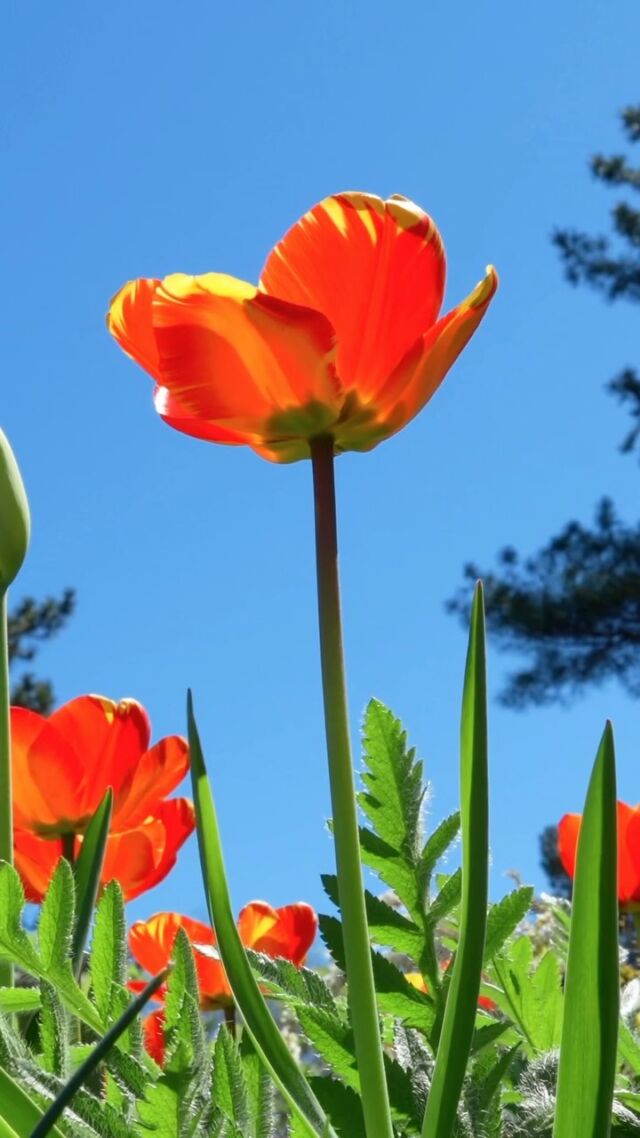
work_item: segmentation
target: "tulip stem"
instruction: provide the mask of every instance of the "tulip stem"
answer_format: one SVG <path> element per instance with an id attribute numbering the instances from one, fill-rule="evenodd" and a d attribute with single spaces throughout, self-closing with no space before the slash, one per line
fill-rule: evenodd
<path id="1" fill-rule="evenodd" d="M 334 475 L 334 446 L 332 438 L 317 438 L 311 442 L 315 506 L 317 576 L 321 664 L 327 749 L 330 779 L 339 897 L 343 928 L 349 1010 L 353 1029 L 360 1086 L 367 1138 L 393 1138 L 377 1009 L 361 867 L 357 809 L 349 729 L 344 662 L 338 564 L 336 509 Z"/>
<path id="2" fill-rule="evenodd" d="M 7 589 L 0 594 L 0 861 L 13 865 L 12 771 L 11 758 L 10 700 L 9 676 Z M 0 987 L 13 987 L 13 967 L 9 961 L 0 961 Z"/>

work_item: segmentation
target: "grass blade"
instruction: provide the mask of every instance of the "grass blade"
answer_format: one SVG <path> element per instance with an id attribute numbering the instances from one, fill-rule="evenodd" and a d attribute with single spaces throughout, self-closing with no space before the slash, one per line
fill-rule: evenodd
<path id="1" fill-rule="evenodd" d="M 29 1138 L 34 1128 L 43 1117 L 41 1108 L 33 1102 L 26 1092 L 17 1084 L 5 1070 L 0 1067 L 0 1105 L 1 1109 L 0 1122 L 0 1138 Z M 52 1132 L 55 1138 L 64 1138 L 58 1128 L 54 1126 Z"/>
<path id="2" fill-rule="evenodd" d="M 462 885 L 459 941 L 449 989 L 432 1082 L 423 1125 L 423 1138 L 450 1138 L 456 1123 L 456 1114 L 474 1030 L 481 975 L 487 913 L 488 875 L 488 762 L 484 610 L 482 586 L 478 583 L 474 597 L 465 673 L 461 723 L 461 758 L 460 767 L 461 789 Z"/>
<path id="3" fill-rule="evenodd" d="M 616 1065 L 619 1006 L 616 773 L 612 724 L 607 723 L 598 751 L 589 784 L 578 844 L 565 988 L 564 1014 L 558 1078 L 556 1109 L 553 1138 L 607 1138 L 611 1128 L 611 1116 Z"/>
<path id="4" fill-rule="evenodd" d="M 78 1089 L 88 1080 L 96 1068 L 112 1048 L 117 1040 L 141 1011 L 165 980 L 170 970 L 168 967 L 151 980 L 140 994 L 132 1001 L 118 1020 L 100 1040 L 83 1063 L 78 1067 L 59 1094 L 48 1108 L 31 1132 L 30 1138 L 43 1138 L 51 1132 L 57 1133 L 55 1125 L 65 1109 L 70 1103 Z"/>
<path id="5" fill-rule="evenodd" d="M 233 914 L 225 870 L 216 809 L 206 769 L 193 709 L 192 697 L 189 691 L 187 706 L 189 746 L 200 858 L 210 916 L 215 929 L 220 954 L 237 1004 L 257 1052 L 297 1118 L 301 1132 L 314 1138 L 319 1135 L 335 1136 L 321 1107 L 290 1052 L 261 994 L 239 935 Z"/>
<path id="6" fill-rule="evenodd" d="M 88 826 L 74 870 L 76 893 L 76 915 L 72 946 L 72 957 L 74 974 L 78 976 L 82 966 L 84 950 L 90 926 L 100 881 L 112 813 L 113 791 L 109 787 Z"/>

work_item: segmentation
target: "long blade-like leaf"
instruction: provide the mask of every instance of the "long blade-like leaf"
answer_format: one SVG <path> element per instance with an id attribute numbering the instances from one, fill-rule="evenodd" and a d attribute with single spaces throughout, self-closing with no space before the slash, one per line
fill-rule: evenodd
<path id="1" fill-rule="evenodd" d="M 109 787 L 88 826 L 74 870 L 76 893 L 76 915 L 72 946 L 72 956 L 74 973 L 78 976 L 82 966 L 83 955 L 94 908 L 103 865 L 112 812 L 113 790 Z"/>
<path id="2" fill-rule="evenodd" d="M 4 1069 L 0 1067 L 0 1138 L 29 1138 L 34 1128 L 43 1116 L 42 1110 L 12 1078 Z M 55 1125 L 51 1130 L 55 1138 L 63 1138 L 61 1133 Z"/>
<path id="3" fill-rule="evenodd" d="M 453 1133 L 458 1105 L 473 1035 L 480 984 L 486 923 L 488 884 L 488 762 L 484 610 L 482 587 L 479 582 L 475 591 L 466 664 L 461 721 L 461 765 L 462 893 L 459 940 L 445 1011 L 432 1082 L 423 1125 L 423 1138 L 448 1138 Z"/>
<path id="4" fill-rule="evenodd" d="M 187 707 L 190 758 L 200 857 L 210 916 L 215 929 L 219 951 L 237 1004 L 255 1048 L 261 1059 L 298 1119 L 302 1132 L 314 1138 L 319 1135 L 335 1136 L 320 1105 L 290 1052 L 263 998 L 255 979 L 235 923 L 228 887 L 216 810 L 193 711 L 192 697 L 189 691 Z"/>
<path id="5" fill-rule="evenodd" d="M 145 1006 L 165 980 L 170 970 L 168 967 L 151 980 L 142 991 L 129 1005 L 117 1021 L 105 1034 L 96 1045 L 87 1058 L 76 1070 L 33 1129 L 30 1138 L 43 1138 L 53 1130 L 55 1134 L 55 1124 L 78 1090 L 89 1078 L 99 1064 L 103 1060 L 119 1038 Z"/>
<path id="6" fill-rule="evenodd" d="M 553 1138 L 607 1138 L 610 1132 L 617 1050 L 619 1003 L 616 774 L 612 724 L 607 723 L 598 751 L 590 780 L 579 837 L 573 895 L 555 1119 Z"/>

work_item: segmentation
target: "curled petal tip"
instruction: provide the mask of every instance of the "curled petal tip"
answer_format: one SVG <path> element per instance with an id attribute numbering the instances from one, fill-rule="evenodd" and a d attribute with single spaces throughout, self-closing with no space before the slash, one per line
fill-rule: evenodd
<path id="1" fill-rule="evenodd" d="M 487 304 L 492 298 L 498 288 L 499 280 L 498 274 L 494 266 L 490 264 L 486 268 L 486 275 L 476 286 L 468 298 L 468 306 L 472 308 L 477 308 Z"/>

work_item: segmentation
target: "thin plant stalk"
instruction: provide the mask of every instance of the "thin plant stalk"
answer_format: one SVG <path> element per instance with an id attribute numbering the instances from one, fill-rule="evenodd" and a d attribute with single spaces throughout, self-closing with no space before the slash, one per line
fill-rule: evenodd
<path id="1" fill-rule="evenodd" d="M 377 1009 L 360 858 L 357 810 L 347 708 L 338 566 L 337 530 L 334 474 L 334 447 L 332 438 L 318 438 L 311 442 L 315 507 L 317 575 L 321 664 L 327 749 L 330 779 L 339 897 L 343 925 L 349 1008 L 352 1023 L 367 1138 L 393 1138 Z"/>
<path id="2" fill-rule="evenodd" d="M 13 866 L 12 770 L 11 759 L 10 701 L 9 675 L 7 589 L 0 594 L 0 860 Z M 0 987 L 13 987 L 13 965 L 7 961 L 0 961 Z"/>

